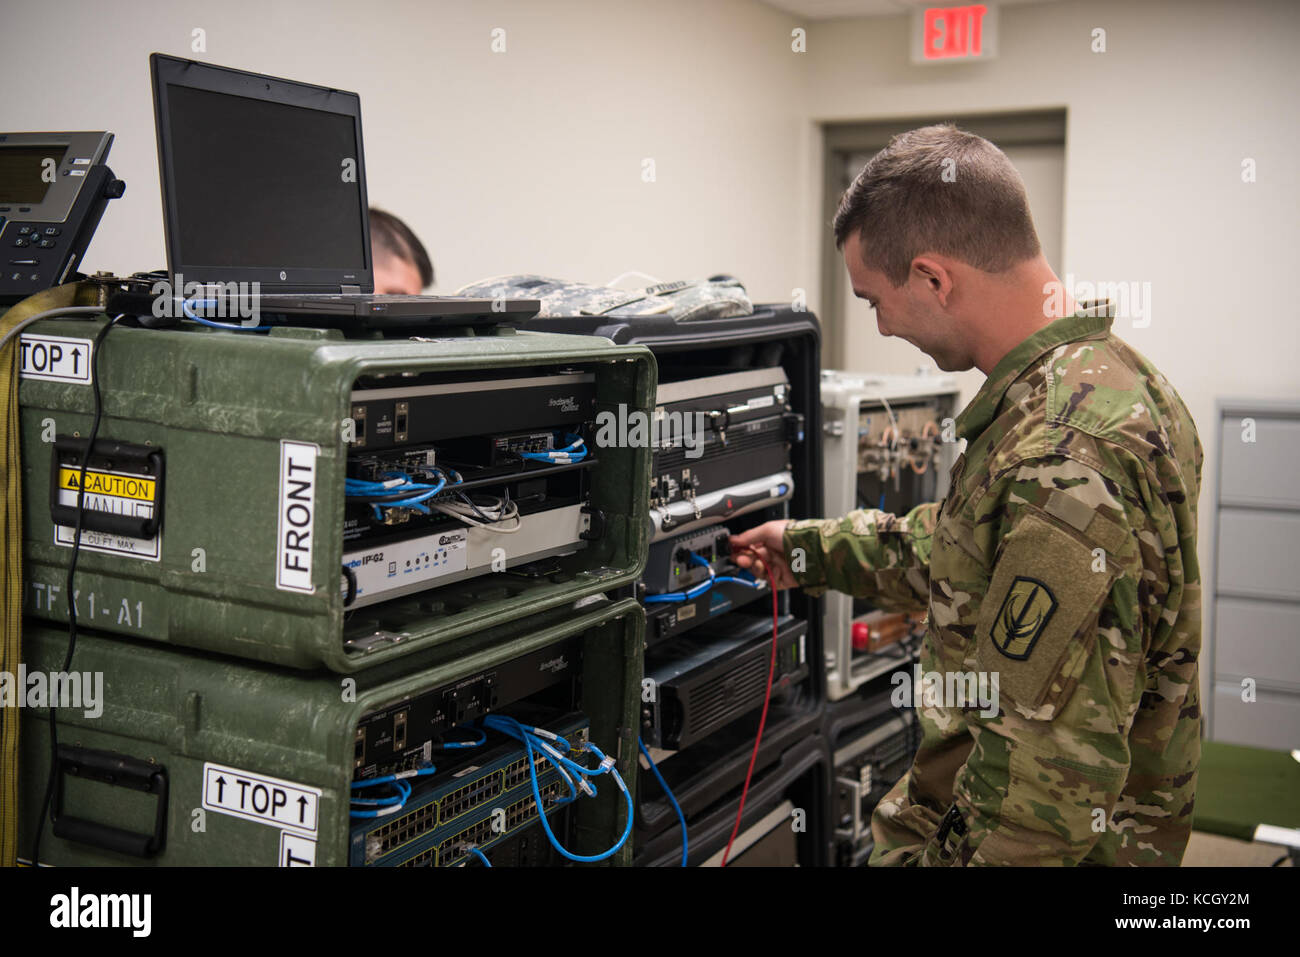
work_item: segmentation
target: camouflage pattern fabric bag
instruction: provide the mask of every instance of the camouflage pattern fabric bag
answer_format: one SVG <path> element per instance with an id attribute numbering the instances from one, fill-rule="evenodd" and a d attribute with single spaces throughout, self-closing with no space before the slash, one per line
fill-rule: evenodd
<path id="1" fill-rule="evenodd" d="M 628 318 L 643 316 L 666 316 L 680 321 L 727 318 L 753 314 L 752 303 L 740 281 L 731 276 L 717 275 L 704 279 L 660 283 L 629 291 L 615 288 L 535 275 L 522 274 L 485 279 L 462 287 L 455 295 L 471 297 L 539 299 L 542 304 L 539 317 L 563 317 L 589 315 Z"/>

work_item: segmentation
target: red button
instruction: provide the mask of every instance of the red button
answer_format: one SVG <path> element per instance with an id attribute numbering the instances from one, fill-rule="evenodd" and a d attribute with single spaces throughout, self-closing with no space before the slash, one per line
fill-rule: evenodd
<path id="1" fill-rule="evenodd" d="M 868 650 L 870 643 L 870 627 L 864 622 L 854 622 L 851 627 L 852 647 L 857 651 L 864 651 Z"/>

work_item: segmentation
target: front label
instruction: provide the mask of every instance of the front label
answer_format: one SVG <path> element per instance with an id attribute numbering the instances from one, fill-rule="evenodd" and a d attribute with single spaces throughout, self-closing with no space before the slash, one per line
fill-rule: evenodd
<path id="1" fill-rule="evenodd" d="M 282 440 L 280 459 L 278 535 L 277 542 L 277 589 L 313 593 L 312 563 L 316 481 L 319 445 Z"/>

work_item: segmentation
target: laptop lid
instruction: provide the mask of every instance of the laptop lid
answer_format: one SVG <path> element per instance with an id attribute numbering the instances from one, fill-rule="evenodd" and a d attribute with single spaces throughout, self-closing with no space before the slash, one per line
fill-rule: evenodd
<path id="1" fill-rule="evenodd" d="M 374 291 L 359 96 L 353 93 L 153 53 L 151 62 L 168 266 L 174 281 L 209 283 L 258 282 L 263 295 Z"/>

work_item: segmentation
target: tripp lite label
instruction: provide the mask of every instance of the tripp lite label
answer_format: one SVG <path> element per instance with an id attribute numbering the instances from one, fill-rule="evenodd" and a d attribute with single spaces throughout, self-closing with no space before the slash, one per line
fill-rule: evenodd
<path id="1" fill-rule="evenodd" d="M 154 476 L 128 472 L 86 469 L 83 508 L 88 511 L 149 519 L 155 515 L 158 484 Z M 120 534 L 82 528 L 81 549 L 131 557 L 149 561 L 159 561 L 161 553 L 161 535 L 157 534 L 148 540 Z M 81 478 L 81 468 L 60 466 L 58 481 L 58 504 L 76 508 Z M 74 527 L 56 524 L 54 528 L 54 543 L 71 548 L 75 538 Z"/>
<path id="2" fill-rule="evenodd" d="M 25 378 L 77 384 L 91 384 L 93 340 L 87 339 L 28 335 L 21 335 L 20 340 L 20 377 Z"/>
<path id="3" fill-rule="evenodd" d="M 316 444 L 281 440 L 278 529 L 277 542 L 277 588 L 309 593 L 314 591 L 312 580 L 312 556 L 318 449 Z"/>
<path id="4" fill-rule="evenodd" d="M 276 827 L 313 833 L 317 832 L 320 789 L 212 763 L 205 761 L 202 806 L 206 809 Z"/>

